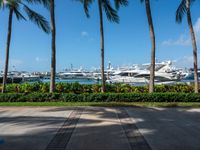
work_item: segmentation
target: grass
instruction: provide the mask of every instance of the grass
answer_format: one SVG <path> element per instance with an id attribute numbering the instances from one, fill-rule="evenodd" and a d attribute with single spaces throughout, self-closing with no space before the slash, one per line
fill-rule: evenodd
<path id="1" fill-rule="evenodd" d="M 0 106 L 42 106 L 40 107 L 45 106 L 64 106 L 68 107 L 73 106 L 83 106 L 106 107 L 142 107 L 200 107 L 200 103 L 196 103 L 192 102 L 184 103 L 183 102 L 177 103 L 158 102 L 122 102 L 11 102 L 2 102 L 1 101 Z"/>

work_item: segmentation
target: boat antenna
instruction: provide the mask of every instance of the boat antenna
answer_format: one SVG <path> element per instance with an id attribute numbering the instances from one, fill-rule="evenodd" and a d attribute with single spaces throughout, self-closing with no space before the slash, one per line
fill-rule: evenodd
<path id="1" fill-rule="evenodd" d="M 71 64 L 71 70 L 73 70 L 73 64 Z"/>

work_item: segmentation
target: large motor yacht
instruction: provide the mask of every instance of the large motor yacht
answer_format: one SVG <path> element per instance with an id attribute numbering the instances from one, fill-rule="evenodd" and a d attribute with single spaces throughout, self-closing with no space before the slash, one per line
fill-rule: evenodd
<path id="1" fill-rule="evenodd" d="M 107 80 L 107 82 L 112 83 L 122 83 L 139 84 L 137 83 L 147 84 L 149 83 L 150 75 L 150 64 L 142 64 L 144 65 L 133 67 L 132 68 L 132 69 L 123 70 L 119 70 L 114 73 L 114 76 L 111 76 L 109 80 Z M 173 82 L 178 81 L 181 79 L 181 75 L 172 65 L 171 61 L 167 61 L 167 62 L 156 63 L 155 72 L 155 83 L 159 83 L 157 84 L 164 83 L 169 83 Z"/>

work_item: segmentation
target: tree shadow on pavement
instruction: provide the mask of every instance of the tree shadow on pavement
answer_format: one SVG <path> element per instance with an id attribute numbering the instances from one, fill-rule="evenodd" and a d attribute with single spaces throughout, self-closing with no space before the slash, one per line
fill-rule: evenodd
<path id="1" fill-rule="evenodd" d="M 125 125 L 127 119 L 138 128 L 139 131 L 152 149 L 164 150 L 191 149 L 200 149 L 200 110 L 191 108 L 161 108 L 117 107 L 112 108 L 110 107 L 82 107 L 84 110 L 71 136 L 69 141 L 66 145 L 66 150 L 111 150 L 109 149 L 117 150 L 132 150 L 130 143 L 130 139 L 127 138 L 127 134 L 124 130 L 123 125 L 121 125 L 120 119 L 121 119 Z M 0 139 L 2 139 L 6 142 L 0 145 L 0 150 L 45 150 L 48 145 L 67 119 L 69 115 L 75 108 L 64 107 L 62 108 L 51 108 L 38 109 L 39 112 L 35 114 L 23 115 L 12 116 L 0 115 Z M 122 115 L 122 118 L 117 118 L 120 114 L 124 113 L 124 109 L 127 112 L 128 116 Z M 141 141 L 135 142 L 138 144 L 143 144 Z M 136 133 L 135 129 L 133 129 L 132 134 Z M 9 108 L 5 111 L 9 112 Z M 128 121 L 127 125 L 131 123 Z M 64 113 L 66 111 L 69 113 Z M 71 128 L 67 127 L 64 128 Z"/>

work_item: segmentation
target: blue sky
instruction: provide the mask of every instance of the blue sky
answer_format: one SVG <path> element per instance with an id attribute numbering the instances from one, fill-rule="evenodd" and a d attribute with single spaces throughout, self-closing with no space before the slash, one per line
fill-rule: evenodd
<path id="1" fill-rule="evenodd" d="M 56 0 L 57 49 L 57 71 L 60 71 L 66 68 L 69 68 L 71 63 L 75 67 L 81 66 L 87 68 L 96 67 L 100 66 L 99 22 L 97 4 L 92 5 L 90 11 L 91 16 L 90 19 L 86 18 L 81 4 L 71 0 Z M 145 63 L 150 61 L 150 50 L 151 48 L 145 6 L 138 1 L 140 0 L 130 1 L 129 7 L 119 9 L 120 24 L 114 24 L 107 21 L 104 16 L 105 40 L 105 63 L 110 62 L 115 66 L 139 63 Z M 192 49 L 186 19 L 185 17 L 182 24 L 177 24 L 175 21 L 175 12 L 180 0 L 151 0 L 152 12 L 155 30 L 157 46 L 156 51 L 156 58 L 161 61 L 164 60 L 171 60 L 176 61 L 177 66 L 184 67 L 192 66 Z M 51 36 L 44 33 L 32 23 L 27 21 L 17 21 L 14 18 L 13 25 L 13 30 L 11 47 L 10 52 L 10 68 L 12 71 L 14 65 L 17 70 L 40 71 L 46 71 L 50 70 L 51 45 Z M 4 65 L 6 36 L 7 32 L 8 11 L 4 10 L 0 14 L 0 70 L 2 70 Z M 192 17 L 196 33 L 198 46 L 200 46 L 200 2 L 196 1 L 195 5 L 192 6 Z M 49 12 L 40 6 L 34 6 L 33 9 L 36 10 L 42 14 L 49 20 Z"/>

